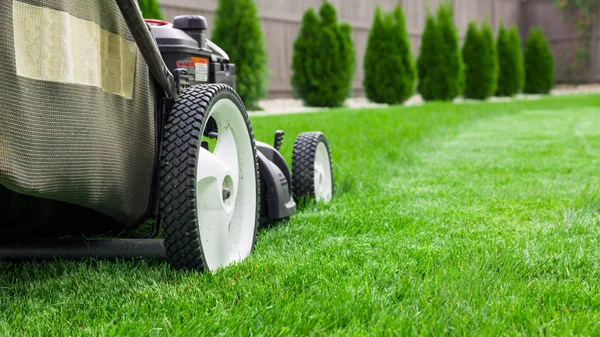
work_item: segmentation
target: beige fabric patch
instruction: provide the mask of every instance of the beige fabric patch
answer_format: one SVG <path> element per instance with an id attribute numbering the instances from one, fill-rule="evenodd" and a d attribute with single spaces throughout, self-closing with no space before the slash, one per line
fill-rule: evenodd
<path id="1" fill-rule="evenodd" d="M 137 48 L 134 42 L 128 41 L 119 36 L 103 29 L 94 22 L 81 19 L 64 12 L 42 7 L 34 6 L 13 0 L 13 24 L 17 75 L 33 79 L 54 82 L 85 85 L 97 87 L 111 93 L 132 99 Z"/>

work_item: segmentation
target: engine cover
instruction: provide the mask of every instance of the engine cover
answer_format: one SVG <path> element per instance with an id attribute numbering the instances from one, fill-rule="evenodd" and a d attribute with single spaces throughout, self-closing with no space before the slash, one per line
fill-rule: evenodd
<path id="1" fill-rule="evenodd" d="M 171 72 L 178 68 L 184 68 L 188 73 L 191 80 L 190 85 L 195 85 L 209 83 L 223 83 L 235 88 L 235 65 L 229 62 L 228 56 L 219 48 L 207 39 L 205 33 L 207 26 L 205 18 L 197 15 L 186 15 L 176 17 L 173 24 L 164 21 L 148 20 L 151 32 L 154 36 L 164 61 Z"/>

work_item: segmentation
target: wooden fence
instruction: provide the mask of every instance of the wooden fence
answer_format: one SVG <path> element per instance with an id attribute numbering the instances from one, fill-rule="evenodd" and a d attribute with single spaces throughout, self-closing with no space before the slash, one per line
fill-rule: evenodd
<path id="1" fill-rule="evenodd" d="M 571 55 L 564 55 L 563 50 L 572 51 L 576 43 L 577 38 L 570 25 L 566 23 L 554 6 L 552 0 L 452 0 L 455 10 L 455 22 L 462 38 L 470 21 L 488 19 L 493 26 L 497 27 L 501 21 L 508 25 L 516 24 L 525 38 L 528 28 L 535 25 L 542 26 L 549 37 L 559 65 L 570 59 Z M 291 93 L 289 81 L 291 73 L 290 68 L 293 43 L 299 30 L 302 14 L 309 7 L 318 7 L 325 0 L 257 0 L 259 10 L 265 35 L 271 75 L 269 86 L 269 97 L 288 97 Z M 401 3 L 405 11 L 414 55 L 418 54 L 421 36 L 428 8 L 434 10 L 438 4 L 447 0 L 331 0 L 337 9 L 340 21 L 346 21 L 352 25 L 357 59 L 357 73 L 354 83 L 355 93 L 360 95 L 362 84 L 362 65 L 365 48 L 375 6 L 379 5 L 385 10 L 391 10 L 396 3 Z M 179 14 L 200 14 L 205 16 L 212 26 L 217 0 L 160 0 L 163 13 L 168 20 Z M 594 81 L 600 80 L 600 24 L 595 24 L 595 35 L 592 54 L 593 58 L 591 76 Z M 557 67 L 559 80 L 563 80 L 564 67 Z"/>

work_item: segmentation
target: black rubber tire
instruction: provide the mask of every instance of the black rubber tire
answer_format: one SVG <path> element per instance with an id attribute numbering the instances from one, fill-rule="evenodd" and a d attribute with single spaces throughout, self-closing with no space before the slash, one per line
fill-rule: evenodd
<path id="1" fill-rule="evenodd" d="M 324 134 L 320 132 L 307 132 L 299 134 L 295 141 L 293 149 L 292 166 L 292 189 L 294 198 L 296 202 L 306 198 L 314 198 L 315 194 L 314 168 L 316 152 L 318 144 L 323 142 L 326 147 L 329 157 L 332 181 L 332 197 L 335 193 L 334 184 L 333 168 L 331 164 L 331 156 L 329 146 L 326 138 Z"/>
<path id="2" fill-rule="evenodd" d="M 251 124 L 242 101 L 232 87 L 222 84 L 208 84 L 195 86 L 187 90 L 179 97 L 172 110 L 166 125 L 162 145 L 162 158 L 160 162 L 160 213 L 161 225 L 164 231 L 164 239 L 167 257 L 171 266 L 177 269 L 188 269 L 201 270 L 205 269 L 206 264 L 200 238 L 195 200 L 196 196 L 196 178 L 199 150 L 201 146 L 202 134 L 207 121 L 205 117 L 216 102 L 222 99 L 229 99 L 237 105 L 243 116 L 251 142 L 253 148 L 255 171 L 257 203 L 256 208 L 257 213 L 252 247 L 255 245 L 258 226 L 258 213 L 260 209 L 260 189 L 256 148 Z"/>

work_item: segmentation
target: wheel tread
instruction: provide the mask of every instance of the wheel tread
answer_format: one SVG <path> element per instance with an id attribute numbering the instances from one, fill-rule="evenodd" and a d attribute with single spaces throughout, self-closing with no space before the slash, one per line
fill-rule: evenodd
<path id="1" fill-rule="evenodd" d="M 314 198 L 315 194 L 314 179 L 314 163 L 317 147 L 319 143 L 324 142 L 329 151 L 327 140 L 324 134 L 320 132 L 307 132 L 299 134 L 294 143 L 292 161 L 292 189 L 295 201 L 299 201 L 303 198 Z M 331 168 L 331 155 L 329 158 Z M 333 178 L 333 169 L 331 173 Z"/>

